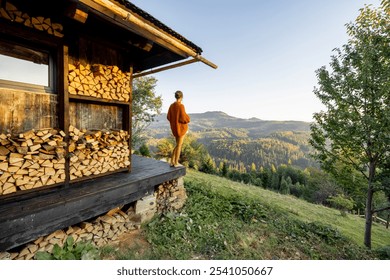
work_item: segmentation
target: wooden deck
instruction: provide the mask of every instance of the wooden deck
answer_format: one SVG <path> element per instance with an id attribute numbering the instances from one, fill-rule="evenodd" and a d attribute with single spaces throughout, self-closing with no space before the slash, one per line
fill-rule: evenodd
<path id="1" fill-rule="evenodd" d="M 153 193 L 154 187 L 164 182 L 184 176 L 186 172 L 185 167 L 171 168 L 168 163 L 132 155 L 132 170 L 130 174 L 126 172 L 113 174 L 103 177 L 72 184 L 67 187 L 63 186 L 43 189 L 11 196 L 0 197 L 0 252 L 5 251 L 34 240 L 39 237 L 103 214 L 116 207 L 134 202 L 147 195 Z"/>

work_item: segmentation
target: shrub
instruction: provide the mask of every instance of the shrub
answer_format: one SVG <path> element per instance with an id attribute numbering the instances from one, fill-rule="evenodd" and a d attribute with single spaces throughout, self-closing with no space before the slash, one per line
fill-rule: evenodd
<path id="1" fill-rule="evenodd" d="M 348 198 L 347 198 L 343 195 L 336 195 L 338 196 L 328 198 L 327 201 L 331 203 L 332 207 L 339 209 L 342 216 L 345 216 L 347 211 L 351 211 L 352 210 L 354 206 L 354 202 L 352 199 Z"/>
<path id="2" fill-rule="evenodd" d="M 40 260 L 95 260 L 100 258 L 98 249 L 89 242 L 79 242 L 75 243 L 73 237 L 68 237 L 62 249 L 59 245 L 55 244 L 53 248 L 52 253 L 44 252 L 38 252 L 35 257 L 35 259 Z"/>

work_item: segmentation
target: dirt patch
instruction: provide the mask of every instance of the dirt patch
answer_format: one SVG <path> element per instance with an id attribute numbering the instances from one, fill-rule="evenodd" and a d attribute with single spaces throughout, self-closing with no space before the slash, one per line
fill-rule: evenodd
<path id="1" fill-rule="evenodd" d="M 149 244 L 146 239 L 145 234 L 142 229 L 137 229 L 132 231 L 121 234 L 118 238 L 118 246 L 121 247 L 129 247 L 133 246 L 137 244 L 144 246 L 149 246 Z"/>
<path id="2" fill-rule="evenodd" d="M 150 251 L 150 245 L 146 239 L 145 232 L 141 229 L 137 229 L 132 231 L 121 234 L 116 241 L 110 244 L 115 250 L 115 252 L 111 258 L 118 259 L 146 259 Z"/>

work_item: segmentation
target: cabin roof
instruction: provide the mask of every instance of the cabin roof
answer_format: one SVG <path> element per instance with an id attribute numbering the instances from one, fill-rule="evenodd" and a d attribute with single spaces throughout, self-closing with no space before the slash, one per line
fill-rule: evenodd
<path id="1" fill-rule="evenodd" d="M 127 0 L 78 0 L 77 5 L 84 5 L 87 10 L 102 20 L 115 25 L 119 29 L 124 29 L 145 39 L 137 44 L 142 46 L 146 52 L 138 56 L 138 63 L 134 69 L 134 73 L 141 74 L 149 74 L 144 70 L 151 69 L 155 72 L 157 72 L 199 61 L 215 69 L 218 66 L 200 55 L 204 51 L 198 46 L 181 35 L 151 15 Z M 192 57 L 192 59 L 172 65 L 156 69 L 154 68 L 175 62 Z"/>
<path id="2" fill-rule="evenodd" d="M 127 9 L 130 11 L 135 13 L 145 19 L 151 23 L 155 26 L 161 29 L 187 45 L 188 46 L 190 47 L 200 55 L 203 51 L 201 48 L 178 33 L 157 19 L 148 13 L 127 0 L 111 0 L 118 3 L 122 5 Z"/>

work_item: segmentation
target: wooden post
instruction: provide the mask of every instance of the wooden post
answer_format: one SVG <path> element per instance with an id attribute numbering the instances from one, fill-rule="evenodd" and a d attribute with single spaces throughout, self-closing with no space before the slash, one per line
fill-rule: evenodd
<path id="1" fill-rule="evenodd" d="M 132 92 L 133 72 L 133 67 L 131 66 L 129 70 L 130 79 L 130 83 L 129 84 L 130 87 L 129 92 L 130 90 L 129 105 L 125 106 L 123 114 L 123 129 L 127 131 L 129 135 L 128 146 L 129 144 L 129 158 L 130 164 L 127 171 L 131 172 L 132 162 L 131 163 L 132 143 L 132 99 L 133 101 Z"/>
<path id="2" fill-rule="evenodd" d="M 60 129 L 62 129 L 66 135 L 64 139 L 66 143 L 65 156 L 66 161 L 65 164 L 65 176 L 66 174 L 65 182 L 65 186 L 68 186 L 70 181 L 69 166 L 68 148 L 69 144 L 69 105 L 68 80 L 68 65 L 69 61 L 68 48 L 69 47 L 64 45 L 58 49 L 58 55 L 57 59 L 58 69 L 57 75 L 58 79 L 58 98 L 59 108 L 58 112 L 59 116 L 58 118 L 59 124 Z"/>

